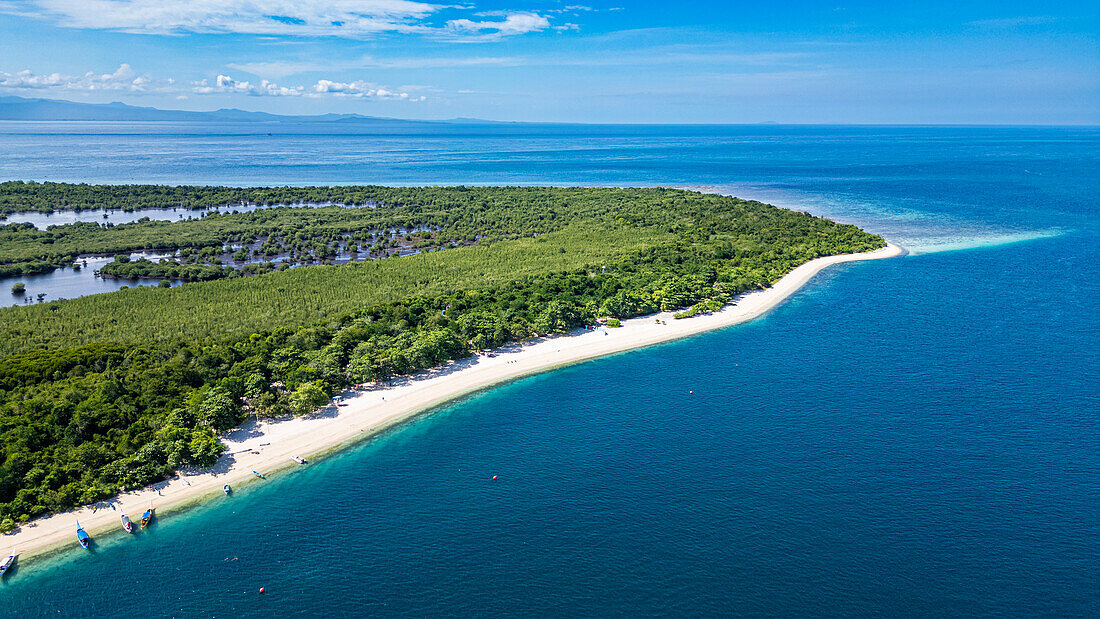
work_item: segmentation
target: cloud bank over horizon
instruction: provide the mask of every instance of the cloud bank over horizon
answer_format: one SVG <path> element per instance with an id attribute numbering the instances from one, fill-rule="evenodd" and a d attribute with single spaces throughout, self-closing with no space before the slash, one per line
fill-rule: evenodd
<path id="1" fill-rule="evenodd" d="M 173 79 L 158 79 L 145 75 L 138 75 L 129 64 L 123 64 L 112 73 L 87 72 L 81 75 L 39 74 L 26 70 L 15 73 L 0 72 L 0 88 L 20 91 L 47 91 L 55 93 L 92 92 L 120 92 L 144 94 L 174 94 L 180 100 L 190 95 L 235 94 L 256 97 L 296 97 L 319 98 L 325 96 L 386 99 L 419 102 L 427 99 L 424 95 L 417 96 L 364 81 L 357 81 L 348 83 L 322 79 L 311 85 L 283 86 L 265 79 L 255 82 L 235 79 L 228 75 L 218 74 L 215 78 L 184 82 Z"/>
<path id="2" fill-rule="evenodd" d="M 603 0 L 574 4 L 567 0 L 171 0 L 0 0 L 0 94 L 42 93 L 87 102 L 114 100 L 159 107 L 220 105 L 283 114 L 334 112 L 428 119 L 474 117 L 508 121 L 673 123 L 1100 124 L 1100 4 L 1078 0 L 1054 4 L 1027 0 L 1007 6 L 997 0 L 935 0 L 917 5 L 883 5 L 872 0 L 849 0 L 840 5 L 812 0 L 731 5 L 727 0 L 698 0 L 688 3 L 621 3 Z"/>

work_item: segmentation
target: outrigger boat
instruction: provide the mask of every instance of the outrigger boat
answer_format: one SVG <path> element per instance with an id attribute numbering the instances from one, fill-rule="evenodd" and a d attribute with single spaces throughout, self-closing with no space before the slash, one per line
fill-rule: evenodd
<path id="1" fill-rule="evenodd" d="M 143 529 L 150 525 L 153 519 L 154 515 L 154 511 L 151 507 L 144 512 L 143 513 L 141 519 L 141 528 Z"/>
<path id="2" fill-rule="evenodd" d="M 307 462 L 305 459 L 299 456 L 292 456 L 292 460 L 299 464 L 306 464 Z"/>
<path id="3" fill-rule="evenodd" d="M 261 479 L 266 479 L 266 477 L 262 474 L 254 470 L 252 470 L 253 475 Z"/>
<path id="4" fill-rule="evenodd" d="M 79 543 L 83 549 L 88 549 L 90 540 L 91 539 L 87 532 L 80 526 L 79 522 L 77 522 L 77 529 L 76 531 L 77 539 Z"/>
<path id="5" fill-rule="evenodd" d="M 126 514 L 122 514 L 121 517 L 122 526 L 127 533 L 133 533 L 133 525 L 131 520 Z"/>
<path id="6" fill-rule="evenodd" d="M 17 556 L 13 549 L 13 553 L 0 563 L 0 578 L 6 575 L 8 571 L 16 561 Z"/>
<path id="7" fill-rule="evenodd" d="M 223 485 L 223 490 L 225 494 L 226 495 L 230 495 L 232 491 L 231 485 L 227 483 Z"/>

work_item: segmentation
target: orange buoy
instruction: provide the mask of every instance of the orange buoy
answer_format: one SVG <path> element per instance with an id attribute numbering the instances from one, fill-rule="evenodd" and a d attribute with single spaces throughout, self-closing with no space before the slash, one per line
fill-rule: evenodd
<path id="1" fill-rule="evenodd" d="M 265 593 L 265 589 L 266 588 L 262 587 L 259 590 L 260 595 Z"/>

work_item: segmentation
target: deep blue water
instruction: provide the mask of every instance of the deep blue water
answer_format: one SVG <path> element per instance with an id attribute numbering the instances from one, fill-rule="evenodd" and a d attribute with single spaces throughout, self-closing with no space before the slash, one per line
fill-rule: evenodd
<path id="1" fill-rule="evenodd" d="M 526 134 L 509 127 L 443 135 L 260 135 L 119 129 L 106 137 L 88 129 L 14 128 L 0 126 L 0 177 L 61 180 L 268 183 L 314 182 L 607 184 L 703 186 L 860 223 L 914 250 L 909 257 L 834 267 L 766 317 L 744 325 L 520 380 L 457 402 L 376 439 L 165 519 L 135 539 L 103 539 L 95 553 L 74 551 L 24 566 L 0 587 L 0 614 L 258 616 L 322 613 L 556 615 L 717 614 L 1100 615 L 1100 339 L 1095 310 L 1100 293 L 1097 181 L 1100 176 L 1100 132 L 1095 129 L 837 128 L 543 128 Z M 235 172 L 218 164 L 250 150 Z M 81 153 L 104 158 L 96 165 L 82 163 Z"/>

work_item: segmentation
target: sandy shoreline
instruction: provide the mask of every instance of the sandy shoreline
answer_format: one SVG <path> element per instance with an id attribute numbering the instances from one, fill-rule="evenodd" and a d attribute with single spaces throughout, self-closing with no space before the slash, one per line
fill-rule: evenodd
<path id="1" fill-rule="evenodd" d="M 895 244 L 873 252 L 819 258 L 797 267 L 769 289 L 750 293 L 717 313 L 675 321 L 670 313 L 625 320 L 622 328 L 599 331 L 585 331 L 502 348 L 492 357 L 483 356 L 451 362 L 443 367 L 348 396 L 340 406 L 331 406 L 310 417 L 248 423 L 222 437 L 228 451 L 213 469 L 180 472 L 178 477 L 140 491 L 125 493 L 114 499 L 118 512 L 102 503 L 94 514 L 91 506 L 39 519 L 0 539 L 0 552 L 4 557 L 13 547 L 22 561 L 75 543 L 75 524 L 77 519 L 93 537 L 121 531 L 120 516 L 125 511 L 135 522 L 149 505 L 156 507 L 159 518 L 204 498 L 221 499 L 223 483 L 239 485 L 255 480 L 252 470 L 266 474 L 293 465 L 292 456 L 310 457 L 362 438 L 447 401 L 514 378 L 597 357 L 669 341 L 754 319 L 779 304 L 823 269 L 837 263 L 895 257 L 904 251 Z"/>

